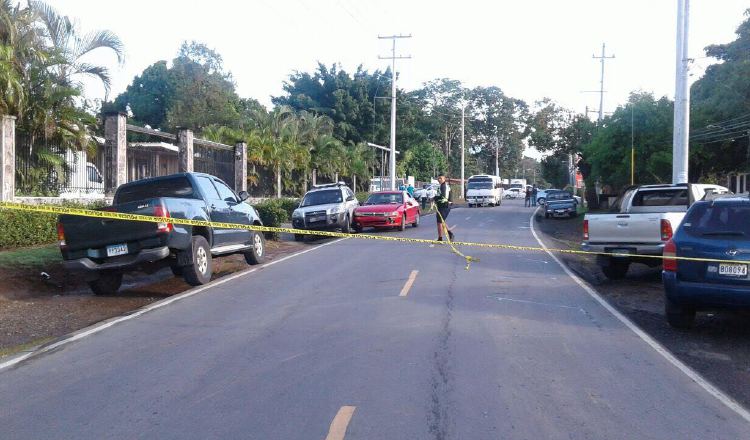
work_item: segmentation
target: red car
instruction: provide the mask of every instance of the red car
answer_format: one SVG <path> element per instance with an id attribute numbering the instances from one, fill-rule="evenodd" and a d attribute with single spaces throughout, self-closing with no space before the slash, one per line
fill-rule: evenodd
<path id="1" fill-rule="evenodd" d="M 355 231 L 360 232 L 366 227 L 383 228 L 399 228 L 402 232 L 408 223 L 417 228 L 420 220 L 420 208 L 418 203 L 407 191 L 382 191 L 371 194 L 362 206 L 356 208 L 354 212 L 352 224 Z"/>

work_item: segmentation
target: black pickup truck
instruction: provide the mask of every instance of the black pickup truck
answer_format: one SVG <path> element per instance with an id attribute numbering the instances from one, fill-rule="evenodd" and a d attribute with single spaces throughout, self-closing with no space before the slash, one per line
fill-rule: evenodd
<path id="1" fill-rule="evenodd" d="M 178 224 L 105 219 L 62 214 L 58 220 L 58 236 L 65 267 L 69 270 L 80 272 L 85 276 L 92 291 L 100 295 L 113 294 L 120 288 L 124 271 L 141 270 L 152 273 L 166 266 L 170 267 L 175 275 L 182 276 L 190 285 L 200 285 L 211 281 L 213 256 L 242 253 L 249 264 L 261 263 L 265 255 L 265 241 L 262 233 L 247 230 L 189 226 Z M 180 219 L 205 220 L 251 225 L 263 225 L 254 207 L 244 202 L 249 196 L 244 191 L 237 195 L 223 182 L 214 176 L 198 173 L 182 173 L 131 182 L 120 186 L 114 195 L 113 206 L 102 209 L 110 211 Z"/>

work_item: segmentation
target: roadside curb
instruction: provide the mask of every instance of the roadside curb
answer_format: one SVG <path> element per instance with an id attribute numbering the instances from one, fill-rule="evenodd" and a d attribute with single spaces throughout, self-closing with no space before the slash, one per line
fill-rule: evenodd
<path id="1" fill-rule="evenodd" d="M 530 216 L 530 230 L 536 241 L 545 251 L 564 271 L 574 281 L 605 309 L 671 364 L 683 373 L 696 384 L 747 422 L 750 422 L 750 412 L 740 403 L 722 391 L 714 384 L 679 359 L 669 350 L 613 306 L 592 286 L 576 274 L 559 258 L 550 251 L 535 230 L 537 208 Z"/>

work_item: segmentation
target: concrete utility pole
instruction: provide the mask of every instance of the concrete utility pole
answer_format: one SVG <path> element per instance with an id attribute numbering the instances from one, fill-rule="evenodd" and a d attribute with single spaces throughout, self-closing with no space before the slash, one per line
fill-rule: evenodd
<path id="1" fill-rule="evenodd" d="M 465 102 L 462 101 L 461 131 L 461 181 L 460 185 L 461 195 L 461 199 L 465 198 L 464 197 L 465 191 L 464 183 L 465 179 Z"/>
<path id="2" fill-rule="evenodd" d="M 603 102 L 604 98 L 604 79 L 605 59 L 614 59 L 616 55 L 606 56 L 606 48 L 603 42 L 601 56 L 592 55 L 592 58 L 596 59 L 600 59 L 601 65 L 600 90 L 600 101 L 599 108 L 598 121 L 601 121 L 603 119 L 604 111 L 604 106 Z"/>
<path id="3" fill-rule="evenodd" d="M 673 143 L 673 183 L 688 183 L 689 130 L 689 105 L 690 97 L 689 93 L 688 72 L 689 0 L 678 0 L 676 39 L 676 78 L 675 93 Z"/>
<path id="4" fill-rule="evenodd" d="M 396 140 L 396 95 L 397 91 L 396 82 L 396 65 L 395 63 L 397 59 L 410 59 L 412 56 L 396 56 L 396 39 L 405 38 L 411 38 L 411 35 L 400 35 L 382 36 L 378 36 L 379 39 L 392 39 L 392 53 L 389 57 L 379 56 L 379 59 L 388 59 L 392 60 L 392 87 L 391 98 L 392 102 L 391 111 L 391 124 L 389 167 L 390 174 L 390 190 L 396 190 L 396 156 L 395 152 Z"/>
<path id="5" fill-rule="evenodd" d="M 497 136 L 495 136 L 495 176 L 500 177 L 499 170 L 499 141 Z"/>

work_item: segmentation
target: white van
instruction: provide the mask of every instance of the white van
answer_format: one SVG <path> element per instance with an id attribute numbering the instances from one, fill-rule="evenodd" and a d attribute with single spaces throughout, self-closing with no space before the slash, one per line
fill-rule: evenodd
<path id="1" fill-rule="evenodd" d="M 86 153 L 79 151 L 74 151 L 67 149 L 64 155 L 67 169 L 66 172 L 66 178 L 59 194 L 59 198 L 74 199 L 93 199 L 104 198 L 105 194 L 103 178 L 100 172 L 94 163 L 88 161 Z"/>
<path id="2" fill-rule="evenodd" d="M 497 206 L 501 204 L 504 195 L 504 191 L 501 178 L 497 176 L 487 175 L 475 175 L 468 178 L 466 198 L 469 207 L 478 206 Z"/>

